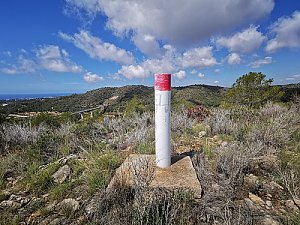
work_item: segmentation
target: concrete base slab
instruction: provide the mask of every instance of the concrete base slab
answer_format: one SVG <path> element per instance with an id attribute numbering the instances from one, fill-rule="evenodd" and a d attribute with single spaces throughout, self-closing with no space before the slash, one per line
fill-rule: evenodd
<path id="1" fill-rule="evenodd" d="M 150 155 L 130 154 L 126 159 L 122 165 L 117 169 L 115 175 L 108 186 L 108 189 L 112 188 L 116 185 L 126 185 L 130 186 L 134 188 L 144 187 L 157 188 L 164 188 L 170 190 L 178 189 L 189 190 L 193 192 L 196 198 L 201 198 L 201 186 L 194 169 L 191 161 L 190 157 L 186 156 L 177 156 L 172 158 L 172 165 L 169 167 L 164 169 L 156 167 L 155 159 L 155 155 Z"/>

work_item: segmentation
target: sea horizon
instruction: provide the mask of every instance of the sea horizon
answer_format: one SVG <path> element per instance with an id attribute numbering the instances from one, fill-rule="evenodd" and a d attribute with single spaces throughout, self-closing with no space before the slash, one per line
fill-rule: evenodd
<path id="1" fill-rule="evenodd" d="M 46 98 L 53 98 L 57 97 L 68 96 L 73 94 L 75 93 L 33 93 L 31 94 L 27 93 L 25 94 L 0 94 L 0 100 L 27 100 L 31 99 Z"/>

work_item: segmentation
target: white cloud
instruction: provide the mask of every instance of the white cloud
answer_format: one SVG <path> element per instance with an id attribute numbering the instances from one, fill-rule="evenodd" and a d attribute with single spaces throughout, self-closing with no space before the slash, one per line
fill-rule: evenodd
<path id="1" fill-rule="evenodd" d="M 217 73 L 217 74 L 221 72 L 221 70 L 219 69 L 215 69 L 214 72 Z"/>
<path id="2" fill-rule="evenodd" d="M 61 49 L 57 46 L 51 45 L 47 45 L 49 46 L 43 46 L 36 50 L 36 56 L 39 63 L 42 69 L 45 69 L 49 71 L 58 72 L 66 72 L 79 73 L 83 71 L 82 67 L 81 67 L 70 61 L 68 54 L 64 49 Z"/>
<path id="3" fill-rule="evenodd" d="M 205 75 L 202 73 L 198 73 L 198 75 L 196 75 L 200 78 L 203 78 Z"/>
<path id="4" fill-rule="evenodd" d="M 12 55 L 11 51 L 3 51 L 3 53 L 2 51 L 3 55 L 10 57 L 12 56 Z"/>
<path id="5" fill-rule="evenodd" d="M 86 82 L 91 83 L 93 83 L 104 80 L 104 78 L 100 76 L 99 76 L 96 74 L 90 72 L 86 72 L 88 73 L 84 74 L 83 78 Z"/>
<path id="6" fill-rule="evenodd" d="M 273 62 L 272 57 L 265 57 L 264 59 L 260 59 L 255 61 L 250 64 L 251 67 L 254 68 L 258 68 L 262 66 L 263 65 L 271 64 Z"/>
<path id="7" fill-rule="evenodd" d="M 193 69 L 191 72 L 191 74 L 196 74 L 197 72 L 197 70 Z"/>
<path id="8" fill-rule="evenodd" d="M 217 64 L 217 62 L 215 58 L 213 57 L 212 48 L 210 45 L 209 47 L 195 48 L 188 51 L 184 53 L 183 54 L 181 58 L 181 63 L 183 68 L 195 67 L 200 68 L 209 67 Z"/>
<path id="9" fill-rule="evenodd" d="M 18 64 L 18 69 L 20 73 L 32 73 L 36 72 L 38 66 L 34 60 L 28 59 L 21 55 L 20 55 L 18 60 L 19 66 Z"/>
<path id="10" fill-rule="evenodd" d="M 171 73 L 177 70 L 176 63 L 176 51 L 173 47 L 169 45 L 164 45 L 165 53 L 162 57 L 154 59 L 148 59 L 136 65 L 122 66 L 118 71 L 117 75 L 122 75 L 129 79 L 136 78 L 145 78 L 153 74 L 160 73 Z"/>
<path id="11" fill-rule="evenodd" d="M 222 37 L 216 40 L 217 45 L 219 46 L 228 48 L 230 52 L 249 53 L 253 52 L 258 49 L 266 38 L 261 32 L 257 31 L 258 27 L 250 26 L 249 28 L 237 33 L 230 37 Z"/>
<path id="12" fill-rule="evenodd" d="M 128 66 L 122 66 L 122 67 L 119 71 L 118 69 L 118 74 L 120 74 L 124 76 L 129 79 L 136 78 L 145 78 L 149 76 L 149 71 L 147 71 L 140 65 L 130 65 Z"/>
<path id="13" fill-rule="evenodd" d="M 178 71 L 178 72 L 173 74 L 173 76 L 174 76 L 179 79 L 183 79 L 186 78 L 186 72 L 183 70 L 182 70 Z"/>
<path id="14" fill-rule="evenodd" d="M 144 68 L 152 74 L 161 73 L 170 73 L 176 70 L 177 70 L 177 68 L 176 66 L 173 58 L 164 57 L 161 59 L 149 59 L 143 62 L 142 65 Z"/>
<path id="15" fill-rule="evenodd" d="M 182 54 L 178 53 L 173 47 L 169 45 L 164 45 L 165 54 L 159 58 L 153 59 L 148 59 L 136 65 L 123 66 L 118 72 L 119 75 L 122 75 L 129 79 L 136 78 L 145 78 L 153 74 L 160 73 L 172 73 L 189 68 L 200 68 L 209 67 L 217 64 L 216 60 L 212 54 L 212 47 L 195 48 L 187 51 Z"/>
<path id="16" fill-rule="evenodd" d="M 7 65 L 7 67 L 3 68 L 0 69 L 1 72 L 7 74 L 23 74 L 32 73 L 36 72 L 38 66 L 37 65 L 34 61 L 35 60 L 25 58 L 23 55 L 19 55 L 17 59 L 16 60 L 16 64 L 12 65 Z"/>
<path id="17" fill-rule="evenodd" d="M 249 1 L 241 0 L 223 0 L 221 5 L 219 0 L 192 0 L 188 1 L 180 0 L 165 1 L 157 0 L 113 0 L 66 0 L 68 8 L 75 8 L 75 12 L 82 9 L 84 13 L 94 19 L 96 13 L 101 13 L 107 16 L 107 27 L 118 35 L 128 35 L 133 34 L 142 37 L 149 34 L 157 40 L 162 40 L 172 44 L 190 46 L 208 38 L 215 34 L 231 31 L 246 24 L 252 23 L 270 14 L 274 6 L 274 0 L 253 0 Z"/>
<path id="18" fill-rule="evenodd" d="M 0 71 L 5 74 L 10 74 L 11 75 L 19 73 L 18 72 L 18 70 L 16 68 L 12 67 L 10 68 L 1 68 Z"/>
<path id="19" fill-rule="evenodd" d="M 220 82 L 217 80 L 213 82 L 216 84 L 218 84 Z"/>
<path id="20" fill-rule="evenodd" d="M 296 11 L 290 16 L 292 17 L 283 17 L 281 18 L 271 26 L 271 32 L 275 33 L 275 38 L 269 40 L 266 47 L 266 51 L 269 52 L 274 52 L 282 48 L 300 48 L 300 11 Z"/>
<path id="21" fill-rule="evenodd" d="M 232 64 L 230 65 L 236 64 L 240 64 L 241 60 L 240 56 L 236 53 L 231 53 L 230 55 L 229 53 L 227 60 L 228 64 Z"/>
<path id="22" fill-rule="evenodd" d="M 135 35 L 133 38 L 133 40 L 135 44 L 140 50 L 142 52 L 146 54 L 147 56 L 154 57 L 158 56 L 162 54 L 162 48 L 161 50 L 159 44 L 157 41 L 154 36 L 148 35 Z"/>
<path id="23" fill-rule="evenodd" d="M 0 69 L 2 73 L 11 74 L 21 74 L 34 73 L 40 70 L 45 70 L 55 72 L 65 72 L 78 73 L 83 72 L 83 68 L 70 60 L 69 55 L 65 49 L 61 49 L 57 46 L 53 45 L 47 45 L 38 48 L 34 50 L 35 55 L 30 57 L 24 49 L 20 51 L 24 53 L 24 54 L 20 54 L 16 59 L 16 63 L 12 65 L 8 64 L 5 68 Z M 26 52 L 26 56 L 24 55 Z"/>
<path id="24" fill-rule="evenodd" d="M 133 57 L 131 53 L 123 49 L 117 47 L 113 44 L 105 42 L 104 42 L 100 39 L 96 37 L 91 35 L 88 31 L 81 30 L 80 32 L 73 35 L 73 36 L 65 34 L 60 32 L 59 35 L 64 40 L 72 42 L 75 46 L 81 49 L 86 53 L 92 58 L 100 60 L 111 60 L 121 64 L 130 64 L 134 62 L 134 61 Z"/>

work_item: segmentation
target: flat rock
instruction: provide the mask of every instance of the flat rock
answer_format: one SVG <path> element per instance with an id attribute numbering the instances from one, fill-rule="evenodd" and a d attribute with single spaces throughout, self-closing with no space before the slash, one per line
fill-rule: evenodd
<path id="1" fill-rule="evenodd" d="M 249 192 L 249 199 L 256 204 L 260 205 L 261 206 L 265 205 L 265 203 L 261 198 L 256 195 L 253 194 Z"/>
<path id="2" fill-rule="evenodd" d="M 60 169 L 59 169 L 52 175 L 54 182 L 59 183 L 63 183 L 69 176 L 71 172 L 71 170 L 69 166 L 67 165 L 62 166 Z"/>
<path id="3" fill-rule="evenodd" d="M 155 155 L 145 155 L 131 154 L 117 170 L 115 175 L 108 186 L 108 189 L 120 184 L 125 185 L 132 186 L 133 188 L 141 186 L 147 186 L 151 188 L 164 188 L 170 190 L 178 189 L 182 189 L 189 190 L 193 192 L 196 198 L 201 198 L 201 186 L 194 169 L 190 157 L 186 156 L 177 156 L 172 158 L 172 164 L 170 167 L 162 169 L 163 168 L 156 167 L 155 160 Z"/>
<path id="4" fill-rule="evenodd" d="M 295 204 L 293 200 L 287 200 L 285 203 L 286 207 L 290 210 L 295 212 L 299 212 L 300 211 L 296 204 Z"/>
<path id="5" fill-rule="evenodd" d="M 10 208 L 12 210 L 16 209 L 21 208 L 22 205 L 20 203 L 10 200 L 4 200 L 6 201 L 2 201 L 0 204 L 0 208 Z"/>
<path id="6" fill-rule="evenodd" d="M 68 206 L 71 207 L 73 211 L 74 211 L 78 210 L 80 206 L 79 202 L 72 198 L 67 198 L 69 199 L 65 199 L 58 204 L 62 207 Z"/>
<path id="7" fill-rule="evenodd" d="M 296 198 L 294 198 L 294 201 L 297 206 L 300 207 L 300 199 Z"/>

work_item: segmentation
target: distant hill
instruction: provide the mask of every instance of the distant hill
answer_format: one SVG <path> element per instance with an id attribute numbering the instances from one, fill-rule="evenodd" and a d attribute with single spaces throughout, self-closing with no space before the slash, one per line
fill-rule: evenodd
<path id="1" fill-rule="evenodd" d="M 118 96 L 118 98 L 111 102 L 107 110 L 110 111 L 120 111 L 122 112 L 128 102 L 136 95 L 138 96 L 148 109 L 154 109 L 154 88 L 140 85 L 129 85 L 131 86 L 117 87 L 106 87 L 97 89 L 81 94 L 75 94 L 68 96 L 53 98 L 34 99 L 26 100 L 16 100 L 0 101 L 0 107 L 6 113 L 26 112 L 33 111 L 49 111 L 70 112 L 74 112 L 90 108 L 96 107 L 103 104 L 108 99 Z M 174 87 L 172 90 L 172 104 L 189 104 L 193 105 L 198 104 L 203 104 L 207 106 L 215 106 L 219 105 L 226 91 L 226 88 L 206 85 L 190 85 L 192 86 L 178 87 Z M 9 105 L 1 107 L 4 103 Z"/>
<path id="2" fill-rule="evenodd" d="M 141 85 L 129 85 L 131 86 L 117 87 L 106 87 L 97 89 L 81 94 L 75 94 L 68 96 L 53 98 L 45 98 L 41 99 L 0 101 L 0 110 L 5 113 L 12 113 L 36 111 L 47 111 L 70 112 L 74 112 L 99 106 L 108 101 L 109 98 L 115 97 L 114 101 L 110 101 L 107 112 L 118 111 L 122 112 L 128 103 L 136 94 L 148 109 L 153 110 L 154 108 L 154 92 L 153 87 L 149 87 Z M 193 106 L 201 104 L 208 107 L 217 106 L 221 103 L 227 90 L 227 88 L 217 86 L 201 85 L 189 85 L 191 86 L 177 87 L 172 88 L 172 106 L 176 108 L 176 107 L 182 104 Z M 300 83 L 298 84 L 281 85 L 280 88 L 286 92 L 283 101 L 290 101 L 295 93 L 300 93 Z M 3 103 L 8 105 L 2 107 Z"/>
<path id="3" fill-rule="evenodd" d="M 281 88 L 281 90 L 285 92 L 285 94 L 282 100 L 285 102 L 292 100 L 294 97 L 294 95 L 298 95 L 300 98 L 300 83 L 298 83 L 296 84 L 281 85 L 277 85 Z"/>

